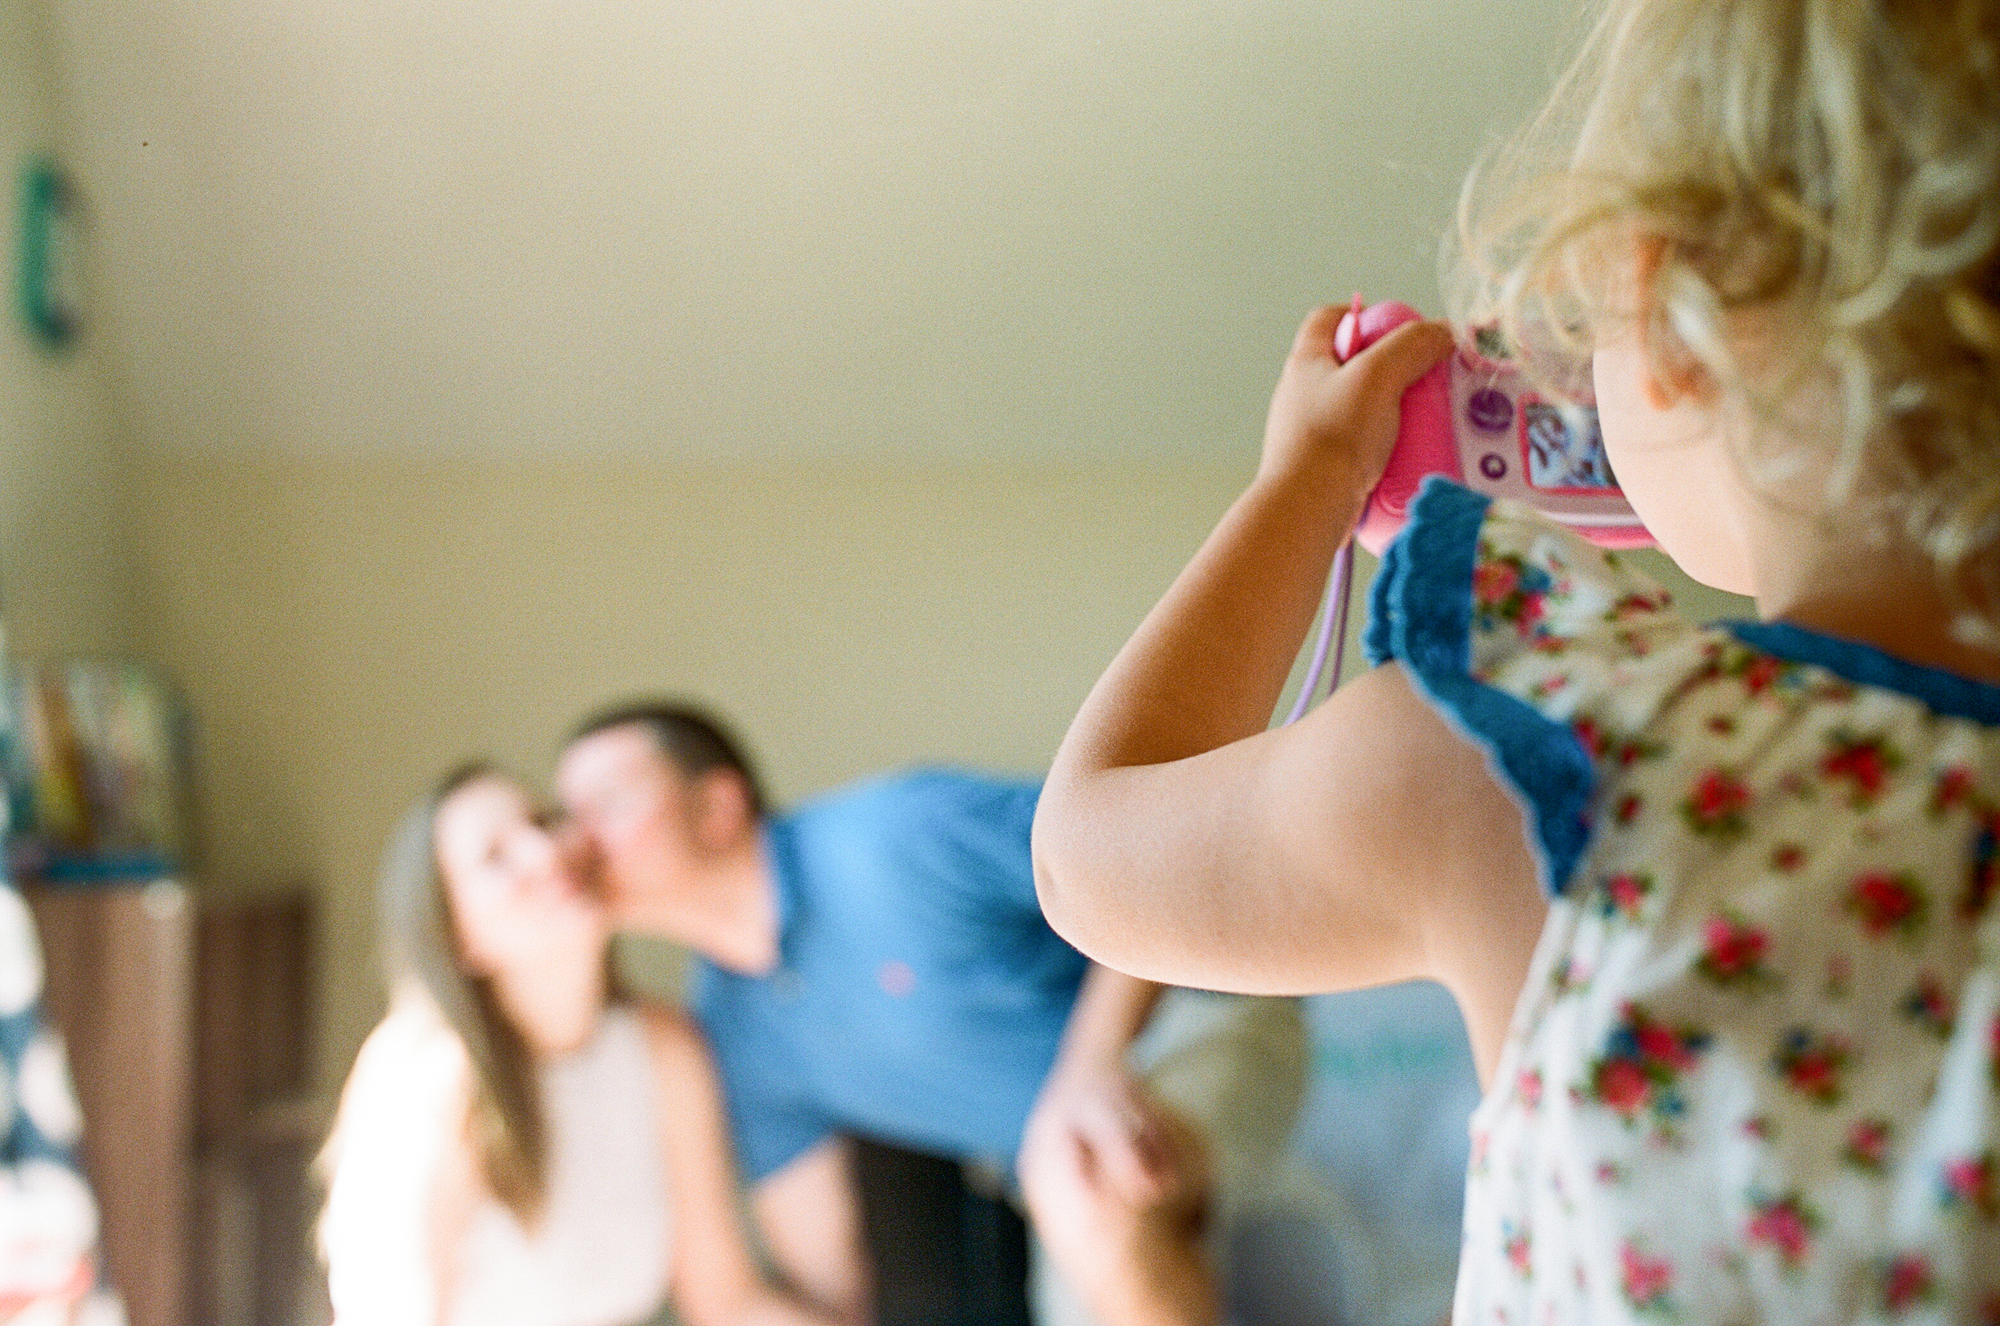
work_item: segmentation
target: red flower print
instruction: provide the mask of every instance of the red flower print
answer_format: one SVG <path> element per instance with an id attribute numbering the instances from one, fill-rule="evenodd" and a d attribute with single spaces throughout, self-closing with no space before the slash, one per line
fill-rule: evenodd
<path id="1" fill-rule="evenodd" d="M 1646 1257 L 1630 1239 L 1622 1245 L 1620 1252 L 1623 1291 L 1629 1303 L 1637 1310 L 1666 1309 L 1672 1278 L 1672 1265 L 1666 1258 Z"/>
<path id="2" fill-rule="evenodd" d="M 1934 781 L 1930 810 L 1932 815 L 1941 815 L 1959 805 L 1970 802 L 1976 785 L 1971 767 L 1961 764 L 1946 767 L 1938 772 Z"/>
<path id="3" fill-rule="evenodd" d="M 1531 1253 L 1532 1247 L 1530 1236 L 1525 1232 L 1516 1232 L 1510 1221 L 1503 1226 L 1503 1248 L 1509 1264 L 1516 1273 L 1524 1277 L 1530 1276 L 1532 1267 Z"/>
<path id="4" fill-rule="evenodd" d="M 1805 848 L 1795 843 L 1785 843 L 1774 848 L 1771 858 L 1771 865 L 1774 870 L 1787 874 L 1795 872 L 1803 865 L 1806 859 Z"/>
<path id="5" fill-rule="evenodd" d="M 1794 1027 L 1785 1032 L 1772 1059 L 1773 1066 L 1795 1090 L 1814 1103 L 1826 1107 L 1838 1105 L 1844 1090 L 1844 1075 L 1852 1055 L 1851 1047 L 1841 1038 L 1831 1035 L 1818 1035 L 1804 1028 Z"/>
<path id="6" fill-rule="evenodd" d="M 1610 739 L 1593 718 L 1586 715 L 1577 717 L 1572 724 L 1572 730 L 1580 745 L 1593 760 L 1602 758 L 1610 748 Z"/>
<path id="7" fill-rule="evenodd" d="M 1769 1141 L 1775 1134 L 1774 1126 L 1768 1116 L 1758 1115 L 1746 1119 L 1742 1125 L 1742 1130 L 1745 1136 L 1761 1141 Z"/>
<path id="8" fill-rule="evenodd" d="M 1785 663 L 1772 655 L 1757 654 L 1750 657 L 1740 673 L 1740 680 L 1749 695 L 1756 696 L 1769 687 L 1784 673 Z"/>
<path id="9" fill-rule="evenodd" d="M 1544 616 L 1544 598 L 1552 585 L 1551 577 L 1539 567 L 1532 567 L 1516 555 L 1494 557 L 1485 549 L 1481 549 L 1482 559 L 1474 571 L 1473 593 L 1481 625 L 1490 628 L 1495 620 L 1512 622 L 1523 640 L 1540 635 L 1535 628 Z"/>
<path id="10" fill-rule="evenodd" d="M 1617 752 L 1617 762 L 1622 767 L 1629 767 L 1641 760 L 1655 757 L 1663 753 L 1665 748 L 1661 743 L 1642 740 L 1630 740 L 1621 745 Z"/>
<path id="11" fill-rule="evenodd" d="M 1642 1109 L 1650 1113 L 1659 1124 L 1671 1127 L 1687 1107 L 1679 1086 L 1681 1077 L 1697 1065 L 1698 1055 L 1707 1049 L 1710 1038 L 1705 1032 L 1691 1027 L 1669 1027 L 1633 1003 L 1623 1007 L 1623 1022 L 1609 1035 L 1604 1055 L 1590 1066 L 1587 1097 L 1596 1099 L 1630 1123 Z"/>
<path id="12" fill-rule="evenodd" d="M 1630 592 L 1620 598 L 1606 615 L 1606 620 L 1619 620 L 1660 611 L 1672 600 L 1663 590 L 1658 595 L 1641 592 Z"/>
<path id="13" fill-rule="evenodd" d="M 1857 1168 L 1870 1172 L 1878 1172 L 1884 1167 L 1893 1130 L 1888 1121 L 1878 1118 L 1865 1118 L 1853 1124 L 1848 1133 L 1843 1159 Z"/>
<path id="14" fill-rule="evenodd" d="M 1852 804 L 1859 806 L 1869 804 L 1878 796 L 1889 772 L 1901 765 L 1901 756 L 1879 735 L 1859 739 L 1843 731 L 1837 731 L 1828 738 L 1832 750 L 1822 760 L 1819 767 L 1822 775 L 1829 780 L 1844 780 L 1851 784 L 1849 793 Z"/>
<path id="15" fill-rule="evenodd" d="M 1515 592 L 1521 582 L 1517 565 L 1503 561 L 1488 561 L 1480 564 L 1474 571 L 1473 588 L 1476 602 L 1483 605 L 1499 605 Z"/>
<path id="16" fill-rule="evenodd" d="M 1596 1071 L 1592 1085 L 1595 1094 L 1602 1102 L 1628 1119 L 1645 1106 L 1650 1092 L 1650 1084 L 1644 1069 L 1635 1061 L 1628 1059 L 1611 1059 L 1603 1062 Z"/>
<path id="17" fill-rule="evenodd" d="M 1900 1313 L 1931 1299 L 1936 1289 L 1934 1274 L 1929 1259 L 1920 1254 L 1911 1253 L 1893 1259 L 1884 1270 L 1882 1283 L 1884 1307 L 1891 1313 Z"/>
<path id="18" fill-rule="evenodd" d="M 1750 799 L 1749 789 L 1725 770 L 1715 769 L 1701 776 L 1681 805 L 1683 817 L 1694 832 L 1726 839 L 1740 836 L 1746 829 L 1743 812 Z"/>
<path id="19" fill-rule="evenodd" d="M 1803 1056 L 1788 1069 L 1788 1075 L 1793 1084 L 1806 1094 L 1818 1097 L 1829 1097 L 1837 1092 L 1838 1063 L 1832 1057 L 1823 1055 Z"/>
<path id="20" fill-rule="evenodd" d="M 1628 826 L 1636 820 L 1643 808 L 1643 799 L 1637 794 L 1628 793 L 1619 800 L 1614 809 L 1613 816 L 1615 822 L 1621 826 Z"/>
<path id="21" fill-rule="evenodd" d="M 1943 1170 L 1943 1205 L 1949 1208 L 1965 1206 L 1988 1220 L 2000 1218 L 2000 1190 L 1996 1190 L 1996 1166 L 1994 1153 L 1990 1151 L 1975 1158 L 1966 1158 L 1948 1163 Z"/>
<path id="22" fill-rule="evenodd" d="M 1746 1231 L 1747 1240 L 1753 1246 L 1769 1246 L 1778 1253 L 1788 1268 L 1796 1268 L 1810 1251 L 1812 1236 L 1819 1224 L 1819 1218 L 1795 1193 L 1779 1199 L 1753 1200 L 1753 1214 Z"/>
<path id="23" fill-rule="evenodd" d="M 1543 1091 L 1543 1078 L 1539 1069 L 1530 1069 L 1520 1074 L 1517 1083 L 1518 1094 L 1527 1108 L 1533 1110 L 1539 1106 Z"/>
<path id="24" fill-rule="evenodd" d="M 1619 916 L 1629 920 L 1637 920 L 1654 886 L 1650 874 L 1639 872 L 1620 872 L 1604 879 L 1604 901 L 1602 907 L 1603 915 L 1608 918 Z"/>
<path id="25" fill-rule="evenodd" d="M 1927 914 L 1927 899 L 1922 889 L 1911 875 L 1878 872 L 1863 876 L 1849 889 L 1845 907 L 1858 918 L 1863 930 L 1874 938 L 1894 932 L 1905 938 L 1914 937 L 1922 928 Z"/>
<path id="26" fill-rule="evenodd" d="M 1719 735 L 1726 736 L 1734 733 L 1737 725 L 1735 718 L 1727 714 L 1717 714 L 1710 717 L 1705 725 L 1710 732 Z"/>
<path id="27" fill-rule="evenodd" d="M 1916 983 L 1903 999 L 1899 1010 L 1909 1019 L 1942 1038 L 1949 1038 L 1955 1021 L 1957 1009 L 1955 1001 L 1939 979 L 1927 971 L 1921 975 Z"/>
<path id="28" fill-rule="evenodd" d="M 1710 919 L 1704 927 L 1704 952 L 1695 969 L 1718 985 L 1754 986 L 1771 983 L 1776 979 L 1762 966 L 1769 944 L 1767 932 L 1733 918 L 1718 916 Z"/>
<path id="29" fill-rule="evenodd" d="M 1534 633 L 1534 629 L 1545 617 L 1545 595 L 1538 593 L 1526 593 L 1521 595 L 1516 620 L 1517 632 L 1524 638 Z"/>
<path id="30" fill-rule="evenodd" d="M 1683 1038 L 1663 1024 L 1643 1021 L 1634 1027 L 1633 1031 L 1641 1056 L 1652 1063 L 1679 1072 L 1693 1066 L 1695 1058 Z"/>

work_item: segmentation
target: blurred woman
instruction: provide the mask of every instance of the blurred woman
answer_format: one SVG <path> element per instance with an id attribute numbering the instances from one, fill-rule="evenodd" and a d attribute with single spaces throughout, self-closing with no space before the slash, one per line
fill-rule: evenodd
<path id="1" fill-rule="evenodd" d="M 319 1231 L 337 1320 L 350 1326 L 631 1326 L 670 1303 L 688 1326 L 722 1323 L 822 1324 L 834 1321 L 767 1286 L 753 1262 L 738 1221 L 734 1170 L 708 1050 L 690 1021 L 673 1012 L 618 1003 L 608 973 L 609 924 L 596 898 L 582 887 L 535 798 L 517 780 L 478 763 L 452 774 L 406 818 L 387 855 L 380 900 L 391 1009 L 365 1043 L 347 1083 L 322 1165 L 330 1191 Z"/>

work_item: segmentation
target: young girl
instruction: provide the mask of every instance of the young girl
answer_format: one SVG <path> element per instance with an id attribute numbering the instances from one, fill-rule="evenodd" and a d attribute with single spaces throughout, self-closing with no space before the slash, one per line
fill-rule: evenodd
<path id="1" fill-rule="evenodd" d="M 1590 346 L 1604 440 L 1627 494 L 1664 549 L 1698 580 L 1755 597 L 1761 622 L 1696 627 L 1631 566 L 1526 512 L 1433 479 L 1376 579 L 1367 638 L 1376 667 L 1293 727 L 1264 732 L 1335 551 L 1386 462 L 1403 390 L 1451 349 L 1445 327 L 1413 323 L 1338 365 L 1333 308 L 1308 317 L 1275 389 L 1258 476 L 1096 687 L 1063 744 L 1035 825 L 1039 886 L 1054 926 L 1107 965 L 1158 980 L 1277 993 L 1432 976 L 1457 996 L 1488 1091 L 1476 1115 L 1456 1321 L 2000 1321 L 2000 716 L 2000 3 L 1979 0 L 1609 0 L 1550 107 L 1503 162 L 1511 189 L 1466 210 L 1475 318 L 1558 329 Z"/>

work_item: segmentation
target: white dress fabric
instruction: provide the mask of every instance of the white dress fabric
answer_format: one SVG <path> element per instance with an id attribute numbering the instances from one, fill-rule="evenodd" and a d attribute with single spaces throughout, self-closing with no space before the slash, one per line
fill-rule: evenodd
<path id="1" fill-rule="evenodd" d="M 1377 588 L 1371 653 L 1404 662 L 1422 691 L 1475 741 L 1519 798 L 1554 901 L 1493 1081 L 1475 1115 L 1455 1319 L 1462 1326 L 1618 1326 L 1623 1323 L 2000 1323 L 2000 876 L 2000 689 L 1901 662 L 1868 647 L 1777 624 L 1696 627 L 1671 612 L 1669 596 L 1622 561 L 1522 510 L 1440 484 L 1427 489 Z"/>
<path id="2" fill-rule="evenodd" d="M 118 1326 L 126 1320 L 121 1299 L 104 1282 L 98 1266 L 99 1211 L 77 1156 L 84 1122 L 72 1088 L 63 1041 L 42 1018 L 43 962 L 32 912 L 0 868 L 0 1314 L 25 1326 L 41 1321 Z M 73 1317 L 64 1306 L 73 1297 L 79 1300 Z M 0 804 L 0 830 L 5 826 L 5 806 Z"/>
<path id="3" fill-rule="evenodd" d="M 346 1102 L 321 1237 L 337 1323 L 346 1326 L 566 1326 L 627 1326 L 650 1318 L 666 1300 L 671 1259 L 669 1205 L 654 1068 L 643 1027 L 631 1010 L 613 1007 L 584 1048 L 543 1068 L 541 1086 L 550 1143 L 549 1187 L 541 1216 L 530 1229 L 490 1196 L 477 1205 L 456 1247 L 443 1252 L 454 1269 L 447 1314 L 441 1316 L 426 1233 L 428 1176 L 436 1172 L 437 1120 L 454 1114 L 464 1072 L 462 1051 L 430 1014 L 400 1006 L 374 1033 L 362 1052 Z"/>

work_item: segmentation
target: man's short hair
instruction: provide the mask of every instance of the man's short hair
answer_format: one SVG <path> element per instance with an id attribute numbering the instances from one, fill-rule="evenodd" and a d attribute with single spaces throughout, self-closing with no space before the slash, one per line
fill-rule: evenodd
<path id="1" fill-rule="evenodd" d="M 742 744 L 724 722 L 696 705 L 670 700 L 645 699 L 623 702 L 598 711 L 576 727 L 565 744 L 570 745 L 603 732 L 624 727 L 641 727 L 651 738 L 661 754 L 670 760 L 684 777 L 693 779 L 718 768 L 734 771 L 744 782 L 752 815 L 760 819 L 768 812 L 768 801 L 759 775 Z"/>

